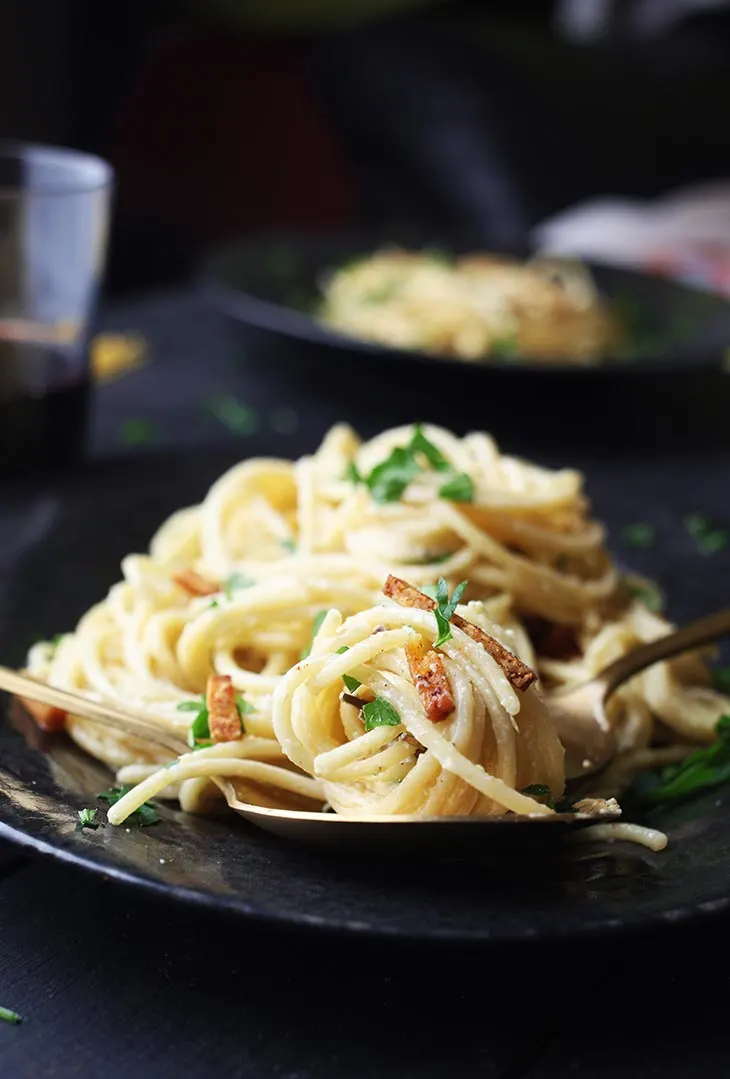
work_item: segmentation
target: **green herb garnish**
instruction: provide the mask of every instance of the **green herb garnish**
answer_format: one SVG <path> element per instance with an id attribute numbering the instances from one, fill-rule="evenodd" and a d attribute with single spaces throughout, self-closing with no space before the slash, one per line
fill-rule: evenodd
<path id="1" fill-rule="evenodd" d="M 549 786 L 541 784 L 532 784 L 522 789 L 521 793 L 547 805 L 549 808 L 554 809 L 555 805 L 551 789 Z"/>
<path id="2" fill-rule="evenodd" d="M 361 301 L 364 304 L 377 306 L 393 298 L 397 293 L 401 286 L 401 282 L 397 280 L 391 280 L 383 282 L 377 286 L 362 294 Z"/>
<path id="3" fill-rule="evenodd" d="M 146 827 L 158 823 L 160 818 L 155 808 L 149 803 L 145 802 L 139 808 L 129 815 L 127 820 L 136 822 L 139 827 Z M 115 804 L 132 789 L 125 785 L 118 787 L 114 787 L 97 795 L 98 799 L 106 802 L 110 806 Z"/>
<path id="4" fill-rule="evenodd" d="M 439 490 L 439 496 L 450 501 L 461 502 L 472 502 L 474 498 L 474 487 L 473 482 L 469 476 L 465 473 L 461 473 L 456 475 L 442 486 Z"/>
<path id="5" fill-rule="evenodd" d="M 343 681 L 349 692 L 353 693 L 360 687 L 362 683 L 350 675 L 345 674 L 343 677 Z M 336 654 L 342 654 L 348 650 L 348 646 L 343 646 L 338 649 Z"/>
<path id="6" fill-rule="evenodd" d="M 209 608 L 217 608 L 219 607 L 219 603 L 217 599 L 212 599 L 209 604 Z"/>
<path id="7" fill-rule="evenodd" d="M 367 702 L 361 710 L 365 725 L 365 730 L 369 732 L 377 727 L 384 726 L 396 726 L 401 723 L 401 719 L 396 709 L 383 698 L 377 696 L 373 701 Z"/>
<path id="8" fill-rule="evenodd" d="M 13 1024 L 18 1024 L 22 1022 L 22 1017 L 17 1013 L 5 1007 L 0 1007 L 0 1020 Z"/>
<path id="9" fill-rule="evenodd" d="M 647 522 L 637 522 L 628 525 L 623 528 L 621 532 L 621 542 L 626 546 L 638 548 L 650 548 L 654 542 L 656 531 L 654 525 Z"/>
<path id="10" fill-rule="evenodd" d="M 260 424 L 258 415 L 254 409 L 246 405 L 233 395 L 229 394 L 218 394 L 209 399 L 207 407 L 210 413 L 232 433 L 240 435 L 250 435 L 259 429 Z"/>
<path id="11" fill-rule="evenodd" d="M 422 453 L 426 458 L 431 466 L 437 471 L 451 471 L 451 467 L 448 461 L 441 452 L 425 435 L 420 424 L 415 424 L 409 447 L 411 453 Z"/>
<path id="12" fill-rule="evenodd" d="M 225 581 L 223 587 L 224 594 L 229 601 L 232 600 L 234 591 L 251 587 L 256 583 L 244 574 L 237 572 L 233 572 Z"/>
<path id="13" fill-rule="evenodd" d="M 407 446 L 394 448 L 386 459 L 374 468 L 364 480 L 357 471 L 347 476 L 354 482 L 365 482 L 374 500 L 379 503 L 398 501 L 408 486 L 423 469 L 419 455 L 437 472 L 452 473 L 439 490 L 440 497 L 461 502 L 472 501 L 474 496 L 473 482 L 466 473 L 454 474 L 451 465 L 435 444 L 426 437 L 421 426 L 416 424 L 410 441 Z"/>
<path id="14" fill-rule="evenodd" d="M 243 716 L 251 714 L 257 710 L 255 708 L 251 703 L 246 701 L 242 694 L 236 694 L 236 703 L 239 715 L 243 721 Z M 244 729 L 242 721 L 242 730 Z"/>
<path id="15" fill-rule="evenodd" d="M 315 637 L 316 637 L 328 612 L 328 609 L 324 609 L 317 613 L 313 621 L 311 639 L 309 645 L 304 648 L 300 655 L 300 660 L 307 658 L 310 654 L 312 645 Z"/>
<path id="16" fill-rule="evenodd" d="M 684 526 L 691 536 L 697 537 L 702 535 L 711 530 L 711 522 L 707 516 L 697 513 L 685 515 L 683 519 Z"/>
<path id="17" fill-rule="evenodd" d="M 81 829 L 88 828 L 94 830 L 98 829 L 101 823 L 96 820 L 98 809 L 94 808 L 84 808 L 78 811 L 79 822 L 79 826 Z"/>
<path id="18" fill-rule="evenodd" d="M 279 542 L 281 547 L 290 553 L 294 553 L 296 550 L 296 544 L 294 540 L 290 538 L 279 540 Z"/>
<path id="19" fill-rule="evenodd" d="M 380 504 L 398 500 L 421 469 L 409 448 L 396 447 L 382 463 L 374 467 L 365 481 L 374 500 Z"/>
<path id="20" fill-rule="evenodd" d="M 680 763 L 663 768 L 659 772 L 647 773 L 637 778 L 632 789 L 637 801 L 649 805 L 680 800 L 699 791 L 718 786 L 730 781 L 730 716 L 724 715 L 719 719 L 715 729 L 718 739 L 715 743 L 700 748 L 692 752 Z"/>
<path id="21" fill-rule="evenodd" d="M 177 710 L 183 712 L 192 712 L 196 714 L 189 731 L 187 740 L 190 747 L 194 749 L 204 747 L 212 744 L 209 726 L 209 715 L 205 695 L 196 700 L 184 701 L 177 705 Z"/>
<path id="22" fill-rule="evenodd" d="M 123 443 L 129 445 L 140 445 L 154 441 L 157 435 L 157 429 L 155 424 L 152 420 L 142 417 L 130 418 L 123 422 L 120 429 L 120 438 Z"/>
<path id="23" fill-rule="evenodd" d="M 351 460 L 347 464 L 343 478 L 351 482 L 356 485 L 364 481 L 355 462 Z"/>
<path id="24" fill-rule="evenodd" d="M 686 529 L 696 542 L 698 553 L 705 555 L 712 555 L 726 548 L 730 542 L 730 536 L 726 530 L 714 528 L 709 518 L 701 514 L 696 513 L 685 516 L 684 523 Z"/>
<path id="25" fill-rule="evenodd" d="M 443 577 L 439 577 L 436 587 L 435 597 L 437 605 L 434 611 L 439 635 L 434 643 L 435 648 L 440 647 L 452 637 L 450 621 L 468 583 L 466 579 L 454 588 L 450 600 L 448 594 L 448 585 Z"/>
<path id="26" fill-rule="evenodd" d="M 631 596 L 640 602 L 651 611 L 658 612 L 662 610 L 664 606 L 664 596 L 659 586 L 654 581 L 648 581 L 629 585 L 629 589 Z"/>
<path id="27" fill-rule="evenodd" d="M 489 354 L 505 359 L 513 359 L 518 353 L 518 341 L 516 333 L 511 335 L 496 339 L 490 342 L 488 350 Z"/>

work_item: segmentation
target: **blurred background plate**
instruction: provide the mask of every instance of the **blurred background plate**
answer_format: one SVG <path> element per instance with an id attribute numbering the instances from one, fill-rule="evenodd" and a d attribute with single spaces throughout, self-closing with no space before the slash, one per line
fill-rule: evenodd
<path id="1" fill-rule="evenodd" d="M 458 367 L 473 367 L 487 380 L 497 369 L 510 375 L 532 373 L 579 376 L 624 376 L 639 368 L 660 374 L 679 369 L 719 368 L 730 342 L 730 299 L 661 277 L 585 261 L 605 302 L 627 334 L 628 342 L 620 357 L 605 356 L 599 362 L 539 361 L 517 355 L 488 357 L 478 361 L 467 361 L 377 344 L 335 331 L 315 318 L 326 279 L 336 269 L 387 247 L 418 251 L 436 251 L 448 255 L 483 253 L 467 241 L 392 232 L 380 235 L 363 233 L 323 234 L 272 234 L 224 246 L 209 258 L 203 276 L 213 301 L 234 323 L 266 333 L 280 353 L 283 346 L 309 360 L 312 345 L 323 347 L 327 363 L 341 365 L 363 357 L 387 359 L 392 364 L 436 364 L 445 372 Z"/>

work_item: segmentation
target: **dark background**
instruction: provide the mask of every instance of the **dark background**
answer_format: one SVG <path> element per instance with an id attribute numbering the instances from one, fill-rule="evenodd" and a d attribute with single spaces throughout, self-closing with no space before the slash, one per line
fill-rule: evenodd
<path id="1" fill-rule="evenodd" d="M 201 253 L 223 238 L 284 226 L 334 228 L 351 223 L 421 222 L 474 236 L 475 245 L 520 241 L 533 223 L 585 196 L 607 193 L 649 197 L 693 180 L 728 175 L 730 137 L 723 110 L 728 87 L 729 16 L 723 9 L 684 20 L 656 36 L 640 36 L 630 28 L 633 3 L 620 2 L 601 39 L 579 44 L 558 33 L 552 2 L 426 3 L 414 11 L 338 25 L 324 18 L 273 26 L 213 16 L 227 5 L 137 0 L 105 5 L 89 0 L 8 0 L 0 11 L 0 135 L 67 144 L 108 155 L 118 170 L 116 214 L 108 284 L 115 291 L 181 280 L 196 267 Z"/>

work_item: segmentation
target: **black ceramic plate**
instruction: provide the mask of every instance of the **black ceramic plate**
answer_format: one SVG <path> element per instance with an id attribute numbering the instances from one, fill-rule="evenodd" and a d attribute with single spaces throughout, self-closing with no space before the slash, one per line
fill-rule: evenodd
<path id="1" fill-rule="evenodd" d="M 381 241 L 371 235 L 266 236 L 228 247 L 211 256 L 203 275 L 214 303 L 239 326 L 265 334 L 277 347 L 280 358 L 290 352 L 306 364 L 322 348 L 333 369 L 358 359 L 435 366 L 457 377 L 473 371 L 485 378 L 528 371 L 545 375 L 595 376 L 624 375 L 638 369 L 659 372 L 718 367 L 730 340 L 730 300 L 661 278 L 599 264 L 588 264 L 606 300 L 626 327 L 630 343 L 621 359 L 608 359 L 602 364 L 537 363 L 515 357 L 471 364 L 365 342 L 333 331 L 313 319 L 323 280 L 328 271 L 377 249 Z M 470 252 L 473 247 L 462 241 L 448 242 L 404 235 L 396 239 L 405 247 L 416 249 L 429 246 L 454 252 Z"/>
<path id="2" fill-rule="evenodd" d="M 485 941 L 559 937 L 670 922 L 730 905 L 730 802 L 718 791 L 655 822 L 669 829 L 670 847 L 662 855 L 622 844 L 539 851 L 511 861 L 487 848 L 482 861 L 439 863 L 392 861 L 354 850 L 348 857 L 318 854 L 261 832 L 234 816 L 201 820 L 162 807 L 162 823 L 144 830 L 104 827 L 95 832 L 76 830 L 76 812 L 110 784 L 111 776 L 64 737 L 43 737 L 29 722 L 16 728 L 11 707 L 0 726 L 0 836 L 91 870 L 163 892 L 170 900 L 183 899 L 272 922 L 426 939 Z M 212 480 L 233 460 L 219 451 L 215 455 L 149 458 L 91 467 L 60 488 L 21 492 L 6 500 L 5 517 L 15 522 L 0 549 L 0 657 L 19 664 L 30 641 L 67 627 L 118 578 L 119 560 L 130 551 L 144 549 L 154 528 L 173 510 L 201 497 Z M 687 618 L 719 605 L 717 580 L 727 579 L 730 558 L 723 552 L 708 560 L 698 555 L 680 520 L 688 508 L 718 515 L 725 495 L 728 456 L 697 464 L 666 460 L 662 468 L 636 461 L 630 473 L 585 462 L 597 510 L 613 527 L 650 516 L 658 528 L 655 548 L 633 553 L 638 569 L 656 574 L 675 601 L 669 609 L 676 618 Z M 281 439 L 276 447 L 251 441 L 250 453 L 295 454 L 306 448 Z"/>

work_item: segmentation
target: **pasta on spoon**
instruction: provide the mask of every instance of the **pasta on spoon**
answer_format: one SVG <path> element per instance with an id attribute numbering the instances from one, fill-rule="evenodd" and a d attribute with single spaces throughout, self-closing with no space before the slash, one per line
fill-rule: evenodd
<path id="1" fill-rule="evenodd" d="M 147 555 L 130 555 L 123 561 L 123 580 L 58 643 L 34 646 L 27 661 L 30 672 L 64 688 L 117 700 L 155 726 L 186 739 L 192 751 L 171 764 L 164 749 L 108 731 L 81 717 L 61 717 L 73 739 L 116 771 L 124 792 L 108 814 L 115 824 L 153 795 L 176 798 L 187 811 L 203 811 L 221 796 L 215 780 L 230 779 L 241 801 L 288 809 L 329 807 L 346 815 L 546 813 L 563 790 L 562 751 L 549 718 L 550 693 L 585 680 L 615 657 L 668 631 L 670 625 L 633 595 L 605 549 L 603 528 L 589 516 L 580 473 L 550 470 L 504 455 L 486 434 L 458 438 L 441 428 L 416 426 L 391 430 L 364 444 L 347 426 L 334 427 L 316 453 L 297 462 L 257 458 L 235 466 L 215 483 L 200 505 L 183 509 L 161 526 Z M 636 766 L 679 759 L 695 744 L 713 741 L 717 719 L 730 703 L 709 686 L 706 666 L 698 657 L 683 657 L 652 668 L 617 691 L 610 704 L 619 747 L 617 792 Z M 444 578 L 439 595 L 429 598 L 438 578 Z"/>

